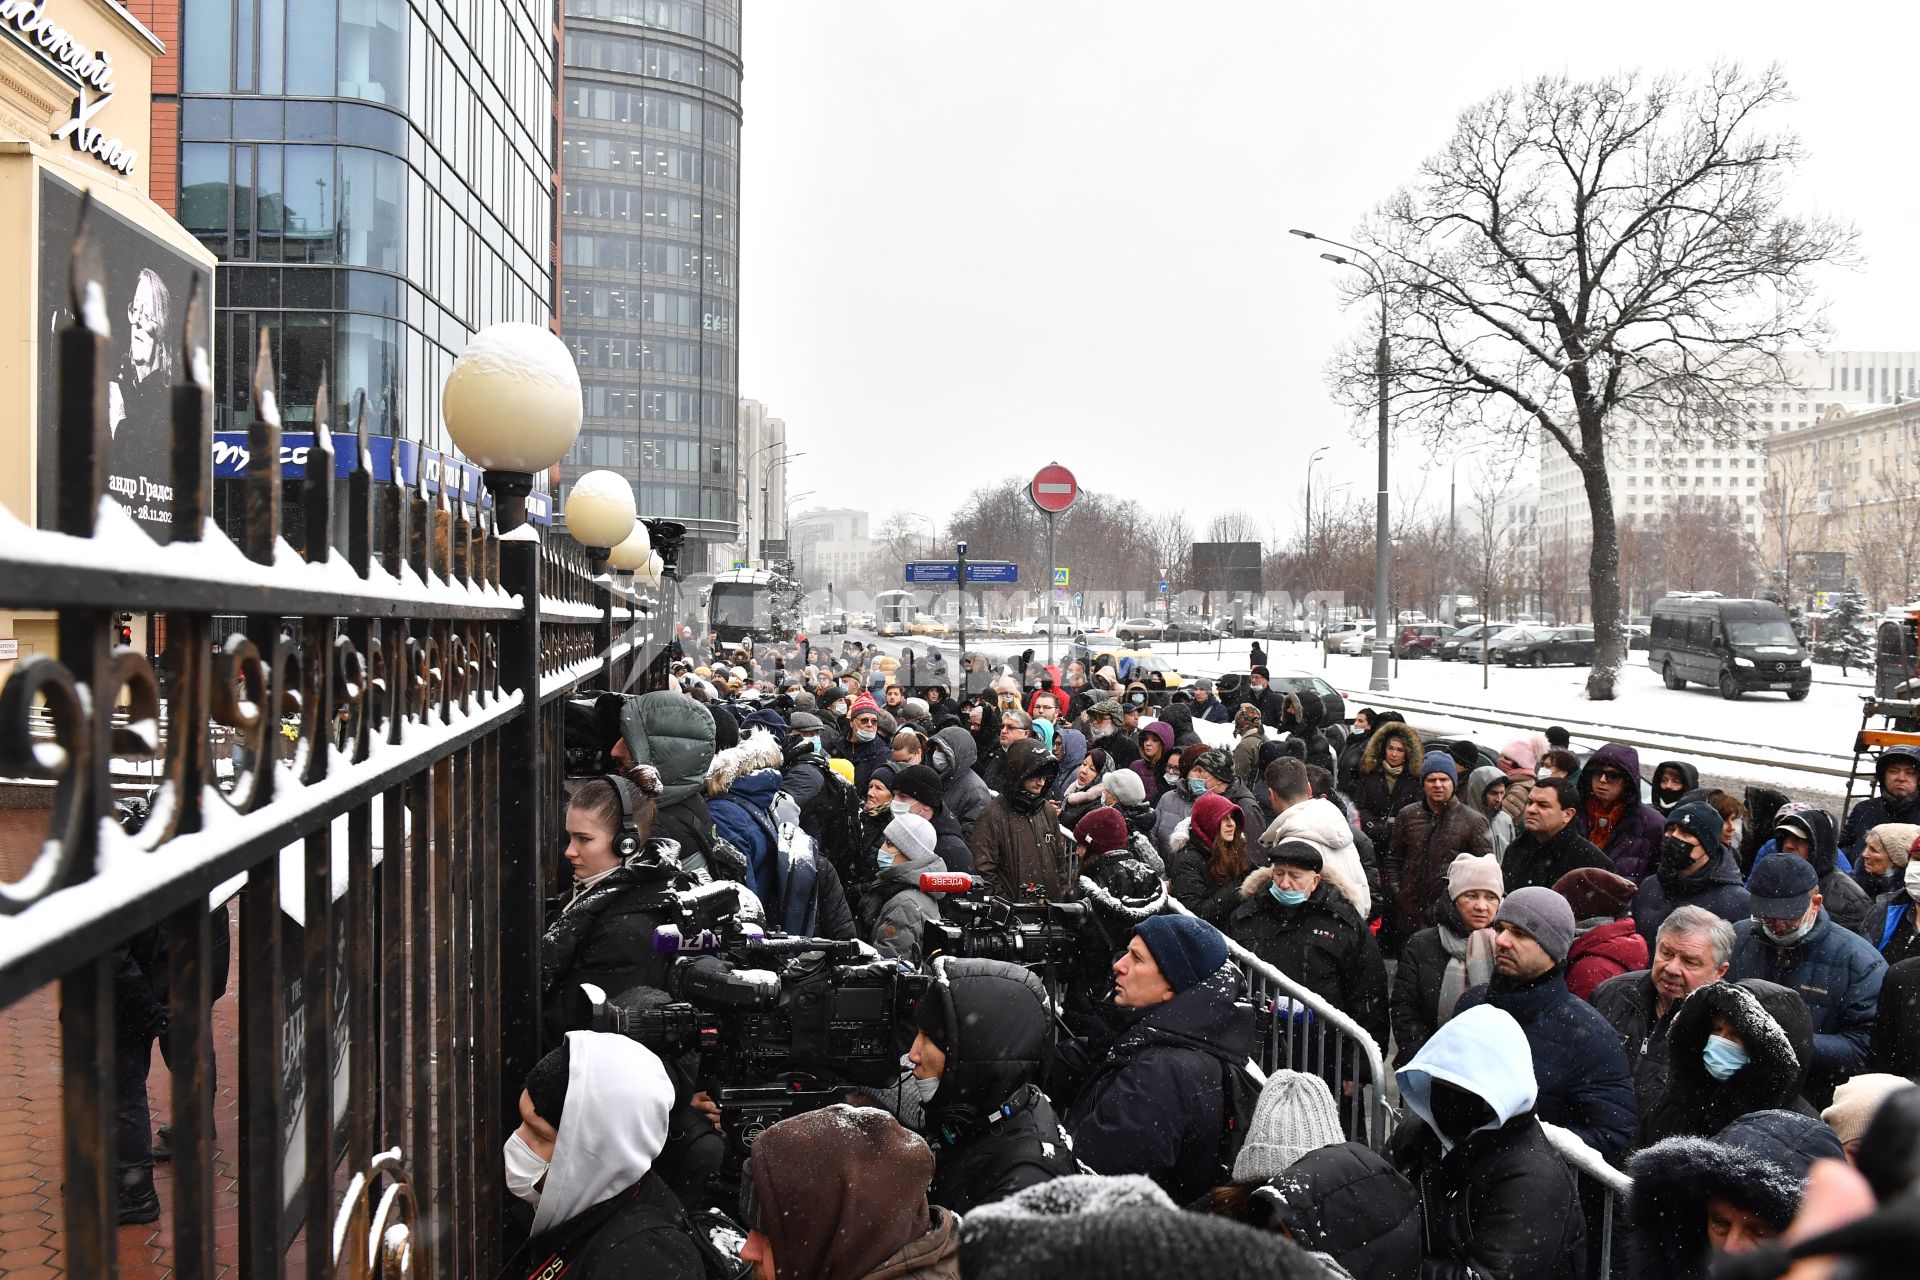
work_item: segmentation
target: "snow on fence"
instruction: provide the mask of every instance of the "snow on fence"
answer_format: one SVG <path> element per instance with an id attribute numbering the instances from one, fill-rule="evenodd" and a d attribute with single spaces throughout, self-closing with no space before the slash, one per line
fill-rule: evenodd
<path id="1" fill-rule="evenodd" d="M 171 540 L 157 544 L 109 496 L 111 347 L 102 276 L 82 215 L 72 277 L 72 321 L 54 335 L 57 430 L 47 528 L 31 529 L 0 512 L 0 608 L 54 612 L 58 652 L 20 659 L 0 692 L 0 779 L 12 803 L 45 809 L 45 839 L 0 880 L 0 1009 L 58 985 L 65 1271 L 112 1275 L 116 1245 L 115 972 L 129 942 L 154 940 L 167 983 L 172 1137 L 172 1264 L 177 1275 L 212 1275 L 216 1217 L 212 1002 L 226 988 L 212 929 L 227 929 L 224 898 L 238 888 L 238 1213 L 241 1274 L 279 1274 L 289 1242 L 303 1231 L 316 1273 L 363 1274 L 367 1258 L 409 1249 L 419 1274 L 466 1276 L 498 1272 L 504 1126 L 540 1045 L 538 959 L 545 873 L 563 800 L 565 699 L 583 688 L 658 688 L 671 621 L 596 570 L 578 545 L 543 539 L 527 519 L 525 478 L 487 476 L 492 503 L 372 474 L 361 396 L 337 493 L 331 391 L 321 378 L 304 478 L 283 484 L 274 374 L 264 333 L 255 367 L 241 531 L 232 541 L 210 521 L 211 395 L 205 350 L 181 351 L 168 421 L 136 424 L 161 435 L 157 481 L 171 483 Z M 151 779 L 151 809 L 136 830 L 115 820 L 116 789 Z M 111 644 L 118 612 L 151 614 L 152 655 Z M 654 541 L 675 573 L 681 526 L 658 522 Z M 188 343 L 208 326 L 198 288 L 185 306 Z"/>

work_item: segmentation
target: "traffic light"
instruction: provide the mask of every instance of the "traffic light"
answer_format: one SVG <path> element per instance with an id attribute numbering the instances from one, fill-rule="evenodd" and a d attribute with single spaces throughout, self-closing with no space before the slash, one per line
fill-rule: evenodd
<path id="1" fill-rule="evenodd" d="M 122 647 L 131 647 L 133 640 L 133 633 L 130 625 L 132 618 L 131 613 L 121 613 L 117 618 L 115 626 L 115 644 Z"/>

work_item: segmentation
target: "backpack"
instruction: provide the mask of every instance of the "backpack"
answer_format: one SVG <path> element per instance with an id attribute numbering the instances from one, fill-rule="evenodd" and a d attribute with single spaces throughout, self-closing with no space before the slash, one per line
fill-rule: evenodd
<path id="1" fill-rule="evenodd" d="M 1219 1185 L 1227 1185 L 1233 1181 L 1233 1170 L 1255 1112 L 1261 1089 L 1252 1078 L 1245 1064 L 1236 1064 L 1221 1058 L 1224 1124 L 1219 1154 L 1223 1172 Z"/>
<path id="2" fill-rule="evenodd" d="M 800 810 L 799 826 L 811 838 L 817 852 L 833 863 L 844 883 L 855 883 L 850 874 L 852 859 L 857 856 L 864 841 L 863 817 L 860 801 L 855 789 L 822 761 L 810 760 L 802 762 L 817 769 L 823 776 L 821 786 L 806 806 Z"/>

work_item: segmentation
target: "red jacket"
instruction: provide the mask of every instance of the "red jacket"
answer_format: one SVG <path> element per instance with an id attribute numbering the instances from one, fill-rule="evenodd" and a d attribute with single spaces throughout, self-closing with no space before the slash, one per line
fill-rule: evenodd
<path id="1" fill-rule="evenodd" d="M 1639 934 L 1631 917 L 1609 922 L 1575 938 L 1570 947 L 1566 964 L 1568 988 L 1579 998 L 1589 1001 L 1595 987 L 1607 979 L 1623 973 L 1649 969 L 1649 952 L 1645 938 Z"/>

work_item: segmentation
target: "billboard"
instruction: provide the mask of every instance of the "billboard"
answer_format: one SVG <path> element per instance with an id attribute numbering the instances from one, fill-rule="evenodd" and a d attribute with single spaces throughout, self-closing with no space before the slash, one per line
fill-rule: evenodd
<path id="1" fill-rule="evenodd" d="M 96 202 L 90 214 L 90 229 L 103 269 L 110 337 L 108 407 L 110 441 L 105 467 L 107 489 L 155 541 L 169 541 L 174 511 L 170 472 L 171 387 L 181 380 L 179 365 L 191 281 L 198 274 L 204 299 L 198 343 L 211 352 L 212 274 L 170 245 Z M 35 319 L 40 329 L 37 507 L 42 528 L 53 525 L 58 453 L 56 383 L 59 331 L 70 325 L 69 264 L 82 202 L 80 189 L 42 169 L 40 193 L 39 292 Z"/>
<path id="2" fill-rule="evenodd" d="M 1257 592 L 1262 591 L 1262 544 L 1255 542 L 1195 542 L 1191 547 L 1189 582 L 1194 589 Z"/>

